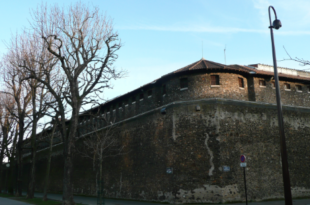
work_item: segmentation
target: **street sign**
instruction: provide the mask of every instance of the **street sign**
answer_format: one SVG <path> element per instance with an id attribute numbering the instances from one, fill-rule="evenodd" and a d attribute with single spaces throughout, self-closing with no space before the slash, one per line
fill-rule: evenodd
<path id="1" fill-rule="evenodd" d="M 242 163 L 245 162 L 246 158 L 245 155 L 241 155 L 240 158 L 240 160 Z"/>
<path id="2" fill-rule="evenodd" d="M 223 171 L 225 172 L 229 172 L 230 171 L 230 167 L 228 166 L 223 166 Z"/>
<path id="3" fill-rule="evenodd" d="M 246 162 L 242 162 L 241 164 L 240 162 L 240 167 L 246 167 L 247 165 L 247 163 Z"/>

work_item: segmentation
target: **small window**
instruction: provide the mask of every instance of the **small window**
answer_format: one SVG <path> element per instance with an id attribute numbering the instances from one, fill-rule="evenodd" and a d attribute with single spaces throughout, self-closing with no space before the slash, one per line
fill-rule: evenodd
<path id="1" fill-rule="evenodd" d="M 124 102 L 125 107 L 129 106 L 128 105 L 128 101 L 126 99 Z"/>
<path id="2" fill-rule="evenodd" d="M 211 85 L 220 85 L 219 82 L 219 75 L 211 75 Z"/>
<path id="3" fill-rule="evenodd" d="M 116 108 L 116 107 L 115 103 L 112 108 L 113 110 L 114 112 Z"/>
<path id="4" fill-rule="evenodd" d="M 152 90 L 148 90 L 148 97 L 150 98 L 152 95 Z"/>
<path id="5" fill-rule="evenodd" d="M 163 95 L 166 95 L 166 87 L 165 83 L 162 87 L 162 91 Z"/>
<path id="6" fill-rule="evenodd" d="M 121 109 L 122 109 L 122 103 L 121 101 L 118 105 L 118 108 Z"/>
<path id="7" fill-rule="evenodd" d="M 259 86 L 262 87 L 266 87 L 266 81 L 264 80 L 259 80 Z"/>
<path id="8" fill-rule="evenodd" d="M 140 101 L 142 101 L 144 97 L 144 94 L 142 92 L 139 96 Z"/>
<path id="9" fill-rule="evenodd" d="M 302 86 L 300 85 L 296 85 L 296 88 L 297 92 L 302 92 Z"/>
<path id="10" fill-rule="evenodd" d="M 244 88 L 244 83 L 243 78 L 238 78 L 239 86 L 240 88 Z"/>
<path id="11" fill-rule="evenodd" d="M 136 97 L 132 97 L 132 104 L 135 104 L 136 102 Z"/>
<path id="12" fill-rule="evenodd" d="M 290 84 L 286 83 L 284 85 L 284 89 L 286 90 L 290 90 L 291 89 Z"/>
<path id="13" fill-rule="evenodd" d="M 183 89 L 184 88 L 188 88 L 188 78 L 181 78 L 180 81 L 180 88 Z"/>
<path id="14" fill-rule="evenodd" d="M 276 89 L 275 88 L 275 82 L 272 82 L 272 88 Z"/>

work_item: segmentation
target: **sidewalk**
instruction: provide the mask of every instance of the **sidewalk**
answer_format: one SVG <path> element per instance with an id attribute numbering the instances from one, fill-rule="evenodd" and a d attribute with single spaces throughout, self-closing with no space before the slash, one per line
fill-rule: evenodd
<path id="1" fill-rule="evenodd" d="M 12 200 L 12 199 L 0 197 L 0 205 L 29 205 L 28 203 L 22 202 L 16 200 Z"/>
<path id="2" fill-rule="evenodd" d="M 105 202 L 106 205 L 152 205 L 161 204 L 159 203 L 146 202 L 134 201 L 121 200 L 111 199 L 106 199 Z M 74 196 L 74 201 L 77 203 L 81 203 L 87 205 L 96 205 L 97 203 L 97 198 L 95 197 L 78 196 Z M 247 204 L 254 205 L 285 205 L 284 199 L 280 201 L 274 201 L 254 202 L 250 202 Z M 294 199 L 293 202 L 294 205 L 310 205 L 310 199 Z M 58 194 L 48 194 L 48 198 L 51 199 L 61 201 L 62 199 L 62 195 Z M 35 197 L 41 198 L 43 197 L 43 193 L 35 193 Z M 245 205 L 245 201 L 244 203 L 234 203 L 230 205 Z M 27 193 L 23 193 L 24 196 Z M 20 204 L 15 204 L 18 205 Z M 210 205 L 212 204 L 207 204 Z"/>

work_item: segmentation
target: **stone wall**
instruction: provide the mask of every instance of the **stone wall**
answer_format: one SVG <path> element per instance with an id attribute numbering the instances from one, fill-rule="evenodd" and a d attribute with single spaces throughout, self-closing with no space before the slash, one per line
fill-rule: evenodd
<path id="1" fill-rule="evenodd" d="M 160 113 L 160 107 L 117 124 L 122 130 L 119 136 L 126 147 L 126 154 L 112 158 L 108 158 L 104 163 L 104 172 L 105 192 L 107 197 L 167 202 L 187 203 L 241 201 L 245 200 L 244 193 L 243 171 L 239 164 L 239 158 L 241 154 L 246 154 L 248 167 L 246 168 L 248 193 L 248 200 L 257 200 L 277 198 L 283 198 L 283 191 L 276 106 L 271 104 L 223 99 L 206 99 L 202 99 L 178 101 L 165 105 L 168 112 L 164 115 Z M 304 196 L 310 196 L 310 160 L 308 153 L 310 134 L 310 108 L 284 107 L 284 121 L 287 140 L 290 172 L 293 197 Z M 93 170 L 92 159 L 82 158 L 77 152 L 74 159 L 74 170 L 73 174 L 74 188 L 76 194 L 96 195 L 97 170 Z M 63 161 L 61 154 L 61 145 L 55 147 L 52 163 L 50 192 L 62 192 Z M 46 162 L 46 151 L 42 151 L 38 153 L 37 174 L 37 191 L 42 191 Z M 173 167 L 173 174 L 166 174 L 166 167 Z M 230 166 L 230 172 L 223 172 L 223 166 Z M 187 91 L 180 91 L 189 96 L 192 93 L 190 87 Z M 224 83 L 220 88 L 225 89 L 225 81 L 219 81 Z M 196 111 L 197 104 L 201 107 L 200 111 Z"/>
<path id="2" fill-rule="evenodd" d="M 310 107 L 310 97 L 309 88 L 308 84 L 301 83 L 289 81 L 280 81 L 280 85 L 281 99 L 283 105 L 297 106 Z M 254 78 L 254 82 L 255 90 L 256 101 L 263 102 L 272 103 L 276 103 L 275 89 L 272 83 L 275 81 L 265 78 Z M 265 80 L 266 82 L 266 86 L 260 86 L 259 84 L 259 80 Z M 284 87 L 285 82 L 286 83 L 290 84 L 291 89 L 287 91 Z M 298 85 L 302 86 L 302 90 L 297 90 L 296 85 Z"/>

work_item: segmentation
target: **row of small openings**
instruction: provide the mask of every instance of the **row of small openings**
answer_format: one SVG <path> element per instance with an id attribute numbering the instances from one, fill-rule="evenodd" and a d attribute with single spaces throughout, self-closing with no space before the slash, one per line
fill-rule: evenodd
<path id="1" fill-rule="evenodd" d="M 288 91 L 292 90 L 291 89 L 291 85 L 288 83 L 284 83 L 284 89 Z M 266 87 L 266 81 L 264 80 L 259 80 L 259 83 L 260 87 Z M 298 92 L 302 92 L 302 85 L 295 85 L 296 91 Z M 272 82 L 272 87 L 275 88 L 275 82 Z M 307 91 L 310 92 L 310 86 L 307 86 Z"/>
<path id="2" fill-rule="evenodd" d="M 124 101 L 118 103 L 118 109 L 122 109 L 122 104 L 123 106 L 123 103 L 126 108 L 129 104 L 128 100 L 124 100 Z M 149 90 L 148 90 L 147 94 L 148 98 L 151 98 L 153 93 L 152 89 L 151 89 Z M 139 96 L 139 101 L 143 101 L 144 97 L 144 93 L 140 93 Z M 136 102 L 136 96 L 133 96 L 131 99 L 131 104 L 135 104 Z M 116 106 L 114 103 L 112 106 L 112 110 L 114 111 L 116 110 Z M 108 112 L 109 114 L 109 111 Z"/>
<path id="3" fill-rule="evenodd" d="M 219 75 L 211 75 L 211 86 L 219 86 L 220 84 Z M 180 87 L 181 89 L 185 89 L 188 88 L 188 78 L 181 78 L 180 81 Z M 244 88 L 244 82 L 243 78 L 240 78 L 239 76 L 238 81 L 239 87 Z"/>

